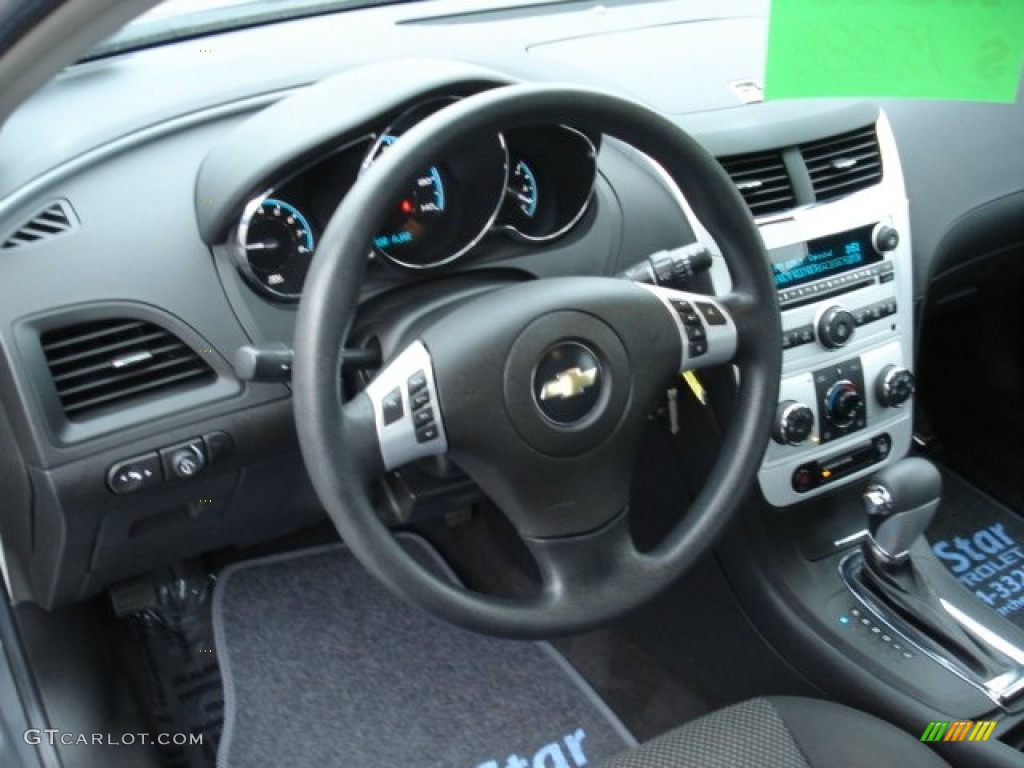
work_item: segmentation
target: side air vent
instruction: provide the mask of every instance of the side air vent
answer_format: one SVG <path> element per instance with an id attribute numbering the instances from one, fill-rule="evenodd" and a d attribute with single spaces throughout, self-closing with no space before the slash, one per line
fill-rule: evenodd
<path id="1" fill-rule="evenodd" d="M 817 202 L 833 200 L 879 183 L 883 175 L 880 149 L 875 127 L 871 125 L 858 130 L 802 145 L 801 149 L 811 180 Z"/>
<path id="2" fill-rule="evenodd" d="M 21 247 L 32 244 L 67 233 L 77 227 L 77 219 L 69 203 L 63 200 L 59 200 L 50 204 L 22 225 L 2 243 L 0 250 L 7 250 Z"/>
<path id="3" fill-rule="evenodd" d="M 215 372 L 197 353 L 172 333 L 152 323 L 134 319 L 107 319 L 88 322 L 44 332 L 41 337 L 42 347 L 65 414 L 71 420 L 83 420 L 94 412 L 122 405 L 153 394 L 194 387 L 213 381 Z"/>
<path id="4" fill-rule="evenodd" d="M 788 210 L 797 206 L 791 181 L 785 166 L 781 153 L 769 151 L 719 158 L 719 161 L 731 178 L 755 217 Z"/>

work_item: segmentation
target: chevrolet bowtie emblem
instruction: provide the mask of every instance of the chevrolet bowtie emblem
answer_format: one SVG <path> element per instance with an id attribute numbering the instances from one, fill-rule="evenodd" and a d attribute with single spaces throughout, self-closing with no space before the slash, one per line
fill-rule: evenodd
<path id="1" fill-rule="evenodd" d="M 580 395 L 588 388 L 594 385 L 597 377 L 597 368 L 590 368 L 583 370 L 578 367 L 573 367 L 557 374 L 555 378 L 544 383 L 540 395 L 540 400 L 561 399 L 567 399 Z"/>

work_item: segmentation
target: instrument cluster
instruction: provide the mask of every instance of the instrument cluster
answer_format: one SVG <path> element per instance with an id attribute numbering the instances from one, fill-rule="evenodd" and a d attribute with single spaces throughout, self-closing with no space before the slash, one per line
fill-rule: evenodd
<path id="1" fill-rule="evenodd" d="M 514 129 L 474 142 L 424 168 L 387 215 L 380 231 L 367 246 L 368 255 L 397 269 L 417 271 L 437 269 L 465 258 L 487 235 L 506 236 L 524 243 L 540 244 L 566 235 L 587 211 L 596 179 L 597 147 L 594 139 L 563 124 Z M 246 204 L 233 233 L 231 246 L 238 268 L 253 288 L 274 301 L 297 301 L 322 232 L 338 205 L 362 174 L 414 124 L 453 102 L 454 98 L 433 100 L 410 109 L 379 132 L 346 145 L 296 171 Z"/>

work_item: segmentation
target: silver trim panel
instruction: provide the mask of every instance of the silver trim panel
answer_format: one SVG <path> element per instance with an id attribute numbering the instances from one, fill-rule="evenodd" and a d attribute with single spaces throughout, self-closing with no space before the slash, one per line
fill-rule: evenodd
<path id="1" fill-rule="evenodd" d="M 423 342 L 417 341 L 411 344 L 380 372 L 365 390 L 372 403 L 381 454 L 385 468 L 390 470 L 415 460 L 445 453 L 448 447 L 434 376 L 431 357 Z M 422 442 L 417 439 L 417 428 L 414 421 L 409 379 L 420 372 L 425 376 L 425 390 L 429 395 L 429 405 L 433 410 L 433 422 L 437 430 L 437 437 Z M 388 423 L 385 417 L 385 400 L 397 391 L 401 404 L 401 416 Z"/>
<path id="2" fill-rule="evenodd" d="M 841 579 L 852 595 L 878 621 L 916 650 L 982 693 L 1000 707 L 1013 713 L 1024 709 L 1021 697 L 1024 692 L 1024 651 L 990 629 L 979 624 L 945 600 L 941 601 L 946 612 L 983 647 L 988 647 L 1012 660 L 1013 665 L 992 679 L 984 680 L 956 659 L 947 654 L 940 646 L 900 617 L 882 607 L 860 582 L 856 575 L 862 561 L 861 552 L 855 552 L 843 558 L 839 565 Z"/>

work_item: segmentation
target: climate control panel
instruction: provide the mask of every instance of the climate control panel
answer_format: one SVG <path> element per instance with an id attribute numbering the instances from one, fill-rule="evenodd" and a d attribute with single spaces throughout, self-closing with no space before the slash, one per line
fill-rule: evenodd
<path id="1" fill-rule="evenodd" d="M 870 470 L 888 459 L 896 446 L 908 446 L 911 435 L 911 421 L 908 406 L 914 392 L 914 375 L 902 364 L 901 343 L 891 343 L 806 371 L 787 376 L 781 382 L 779 403 L 776 410 L 771 442 L 767 449 L 760 474 L 762 490 L 769 502 L 781 506 L 825 490 L 832 484 Z"/>

